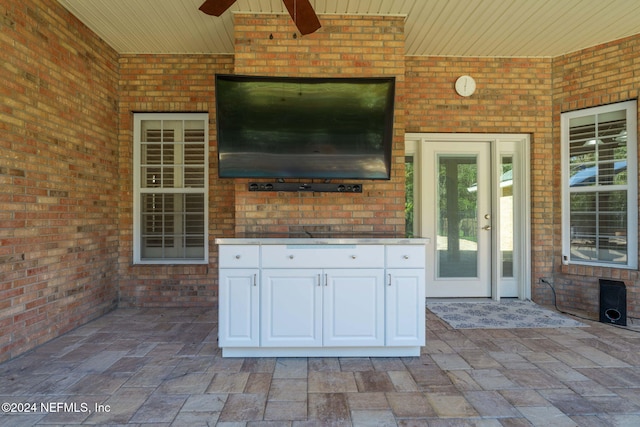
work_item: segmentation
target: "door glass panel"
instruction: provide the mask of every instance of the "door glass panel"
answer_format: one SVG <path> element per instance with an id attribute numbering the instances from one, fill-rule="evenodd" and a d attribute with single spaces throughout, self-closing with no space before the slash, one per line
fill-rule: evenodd
<path id="1" fill-rule="evenodd" d="M 411 238 L 414 237 L 414 216 L 415 212 L 414 193 L 414 158 L 408 155 L 405 159 L 405 237 Z"/>
<path id="2" fill-rule="evenodd" d="M 443 155 L 438 157 L 438 199 L 437 240 L 437 257 L 438 277 L 478 277 L 478 238 L 477 234 L 478 170 L 477 155 Z"/>
<path id="3" fill-rule="evenodd" d="M 513 156 L 501 156 L 501 171 L 499 187 L 499 191 L 500 225 L 499 223 L 500 237 L 501 275 L 504 278 L 512 278 L 514 274 L 514 256 L 514 204 L 513 189 L 514 185 L 513 178 Z"/>

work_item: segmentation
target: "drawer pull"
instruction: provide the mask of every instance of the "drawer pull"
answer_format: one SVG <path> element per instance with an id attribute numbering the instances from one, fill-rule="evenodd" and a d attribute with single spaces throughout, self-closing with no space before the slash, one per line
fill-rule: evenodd
<path id="1" fill-rule="evenodd" d="M 408 260 L 410 258 L 409 255 L 405 255 L 404 254 L 403 259 Z"/>
<path id="2" fill-rule="evenodd" d="M 356 255 L 351 255 L 351 258 L 355 260 L 357 257 Z"/>
<path id="3" fill-rule="evenodd" d="M 289 255 L 289 259 L 294 259 L 294 255 Z"/>
<path id="4" fill-rule="evenodd" d="M 239 254 L 235 256 L 236 259 L 240 259 L 241 258 L 241 254 L 240 256 Z"/>

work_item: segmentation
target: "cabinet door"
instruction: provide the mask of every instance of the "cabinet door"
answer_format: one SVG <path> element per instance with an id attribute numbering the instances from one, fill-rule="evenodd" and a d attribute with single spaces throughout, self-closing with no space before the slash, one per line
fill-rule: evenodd
<path id="1" fill-rule="evenodd" d="M 219 347 L 255 347 L 259 345 L 259 304 L 258 269 L 220 269 L 219 278 Z"/>
<path id="2" fill-rule="evenodd" d="M 387 269 L 386 286 L 386 346 L 425 346 L 425 290 L 424 286 L 425 276 L 424 269 Z"/>
<path id="3" fill-rule="evenodd" d="M 384 269 L 330 269 L 324 271 L 323 284 L 324 291 L 323 300 L 323 346 L 384 346 Z"/>
<path id="4" fill-rule="evenodd" d="M 321 270 L 309 269 L 262 269 L 261 292 L 261 345 L 265 347 L 314 347 L 322 345 L 321 314 L 322 301 Z"/>

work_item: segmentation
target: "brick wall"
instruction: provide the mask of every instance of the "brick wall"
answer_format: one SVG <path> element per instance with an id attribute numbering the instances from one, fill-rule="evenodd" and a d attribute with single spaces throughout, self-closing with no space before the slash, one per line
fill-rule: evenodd
<path id="1" fill-rule="evenodd" d="M 118 184 L 117 101 L 117 54 L 53 0 L 0 1 L 0 362 L 32 348 L 114 308 L 117 303 L 117 291 L 118 201 L 120 197 Z"/>
<path id="2" fill-rule="evenodd" d="M 236 231 L 237 235 L 270 232 L 285 233 L 302 229 L 327 233 L 356 232 L 361 234 L 375 232 L 398 236 L 404 236 L 404 19 L 400 17 L 362 16 L 321 16 L 322 28 L 313 34 L 299 37 L 289 15 L 267 15 L 235 14 L 235 74 L 291 76 L 347 76 L 351 77 L 396 76 L 395 120 L 392 159 L 392 176 L 390 181 L 343 181 L 348 182 L 363 182 L 363 194 L 311 193 L 260 193 L 247 191 L 247 180 L 235 180 Z"/>
<path id="3" fill-rule="evenodd" d="M 553 268 L 554 236 L 560 230 L 552 224 L 556 207 L 554 203 L 552 185 L 558 185 L 556 168 L 552 160 L 554 151 L 552 132 L 552 99 L 551 86 L 552 60 L 537 58 L 464 58 L 442 57 L 406 57 L 406 131 L 413 133 L 425 132 L 490 133 L 522 133 L 531 135 L 531 167 L 532 299 L 547 304 L 552 303 L 552 295 L 549 289 L 537 281 L 538 277 L 549 275 Z M 464 74 L 472 75 L 476 79 L 477 91 L 472 97 L 464 98 L 457 95 L 454 89 L 455 79 Z"/>
<path id="4" fill-rule="evenodd" d="M 551 304 L 553 295 L 536 279 L 551 276 L 558 287 L 559 303 L 592 313 L 597 310 L 597 277 L 623 279 L 628 286 L 629 316 L 640 317 L 637 271 L 567 266 L 561 264 L 560 192 L 560 151 L 559 118 L 561 112 L 638 97 L 640 36 L 632 37 L 552 59 L 405 57 L 402 17 L 323 16 L 320 32 L 294 39 L 295 30 L 288 16 L 236 15 L 236 55 L 118 55 L 53 0 L 0 0 L 0 231 L 0 361 L 26 351 L 117 306 L 119 294 L 122 306 L 214 305 L 216 299 L 217 255 L 213 239 L 253 231 L 289 231 L 292 225 L 327 230 L 379 231 L 402 236 L 404 229 L 404 132 L 429 132 L 529 133 L 532 138 L 532 280 L 534 300 Z M 365 182 L 364 194 L 249 193 L 243 180 L 217 179 L 213 77 L 215 73 L 320 76 L 395 76 L 397 80 L 392 180 Z M 210 115 L 210 266 L 132 266 L 132 111 L 208 111 Z M 469 99 L 459 98 L 452 89 L 456 76 L 471 73 L 479 83 L 477 93 Z"/>
<path id="5" fill-rule="evenodd" d="M 640 85 L 640 36 L 634 36 L 564 55 L 554 59 L 553 70 L 553 82 L 554 98 L 553 102 L 554 144 L 552 156 L 555 160 L 555 176 L 554 185 L 557 189 L 560 184 L 560 117 L 563 112 L 613 103 L 638 98 Z M 561 200 L 559 191 L 548 191 L 548 196 L 553 199 L 555 207 L 553 219 L 553 225 L 558 231 L 554 239 L 553 270 L 553 279 L 556 285 L 559 300 L 567 307 L 587 312 L 597 317 L 599 309 L 599 278 L 606 278 L 625 282 L 627 289 L 627 308 L 629 317 L 640 318 L 640 278 L 637 270 L 569 265 L 562 265 L 561 239 L 560 224 Z"/>
<path id="6" fill-rule="evenodd" d="M 120 203 L 119 234 L 120 307 L 177 306 L 213 306 L 217 300 L 217 248 L 214 242 L 215 238 L 233 236 L 234 214 L 233 181 L 217 179 L 217 153 L 215 141 L 215 122 L 214 77 L 216 73 L 231 73 L 233 65 L 233 55 L 123 55 L 119 58 L 120 72 L 119 96 L 120 188 Z M 209 265 L 133 265 L 133 220 L 132 216 L 133 202 L 132 162 L 133 152 L 133 112 L 195 112 L 209 112 L 210 135 L 209 154 Z"/>

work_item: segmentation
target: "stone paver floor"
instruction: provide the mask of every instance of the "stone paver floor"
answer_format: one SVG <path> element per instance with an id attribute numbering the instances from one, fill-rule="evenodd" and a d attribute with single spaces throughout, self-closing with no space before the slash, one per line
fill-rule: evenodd
<path id="1" fill-rule="evenodd" d="M 212 309 L 156 309 L 119 309 L 8 362 L 0 364 L 0 398 L 5 412 L 0 413 L 0 426 L 60 425 L 256 426 L 640 426 L 640 334 L 590 321 L 587 328 L 488 330 L 454 330 L 428 311 L 427 316 L 427 344 L 418 358 L 221 358 L 217 343 L 217 312 Z"/>

